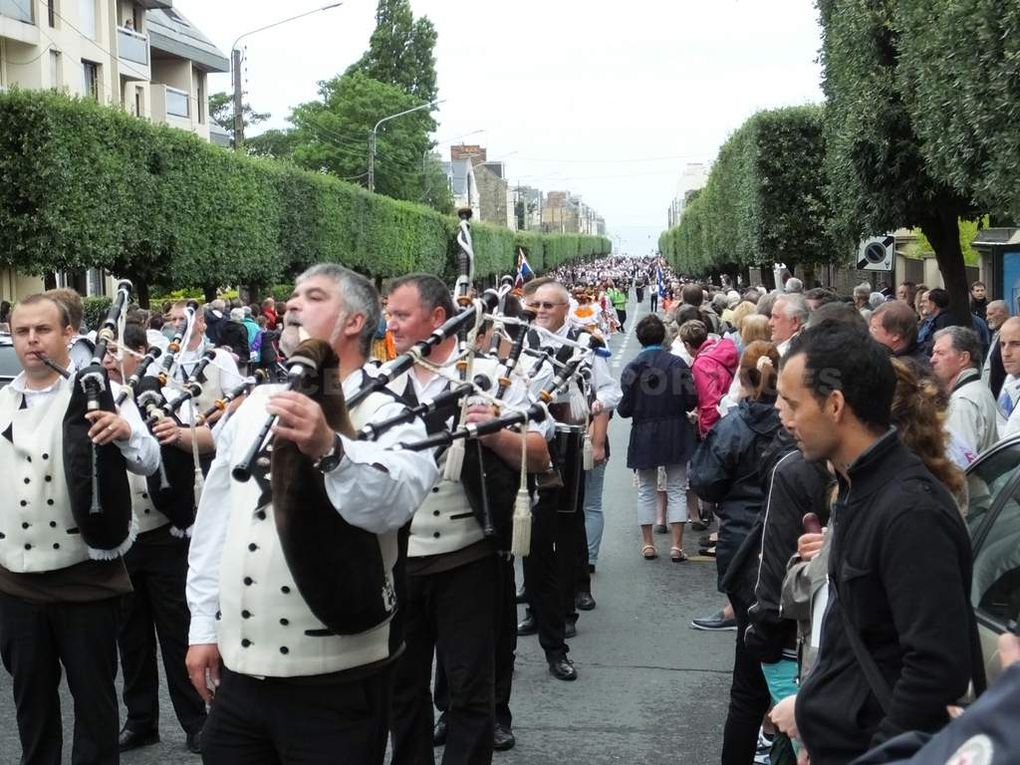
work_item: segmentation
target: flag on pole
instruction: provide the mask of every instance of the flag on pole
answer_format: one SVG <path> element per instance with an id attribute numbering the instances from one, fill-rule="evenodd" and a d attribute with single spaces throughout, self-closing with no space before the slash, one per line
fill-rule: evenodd
<path id="1" fill-rule="evenodd" d="M 660 298 L 665 298 L 666 294 L 666 285 L 664 275 L 661 266 L 658 266 L 656 274 L 658 294 Z"/>
<path id="2" fill-rule="evenodd" d="M 531 280 L 535 275 L 528 262 L 525 254 L 523 248 L 518 248 L 517 272 L 514 286 L 515 290 L 523 287 L 524 283 Z"/>

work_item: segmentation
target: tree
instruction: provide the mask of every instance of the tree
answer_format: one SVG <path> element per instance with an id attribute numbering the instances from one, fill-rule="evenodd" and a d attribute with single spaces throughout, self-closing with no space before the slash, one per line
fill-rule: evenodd
<path id="1" fill-rule="evenodd" d="M 414 99 L 416 104 L 435 102 L 438 94 L 434 52 L 437 36 L 434 26 L 426 17 L 414 20 L 409 0 L 379 0 L 376 16 L 377 25 L 371 37 L 368 51 L 347 70 L 347 74 L 360 73 L 379 81 L 398 87 Z"/>
<path id="2" fill-rule="evenodd" d="M 291 159 L 297 142 L 297 135 L 291 130 L 270 129 L 245 140 L 245 150 L 249 155 L 282 160 Z"/>
<path id="3" fill-rule="evenodd" d="M 331 174 L 366 186 L 367 180 L 369 140 L 372 129 L 381 118 L 412 108 L 417 105 L 414 98 L 396 86 L 380 82 L 360 72 L 352 72 L 321 83 L 319 89 L 321 100 L 302 104 L 293 110 L 290 120 L 294 126 L 292 159 L 301 167 Z M 396 199 L 428 203 L 426 196 L 425 173 L 429 163 L 422 161 L 431 148 L 429 132 L 432 121 L 425 111 L 406 115 L 381 126 L 377 134 L 375 175 L 376 191 Z M 439 185 L 434 170 L 430 177 L 430 188 L 435 189 Z"/>
<path id="4" fill-rule="evenodd" d="M 823 33 L 824 90 L 828 99 L 826 114 L 826 160 L 833 203 L 836 211 L 835 232 L 845 246 L 851 246 L 865 236 L 887 232 L 902 226 L 919 226 L 933 247 L 950 299 L 950 309 L 957 324 L 970 326 L 968 287 L 959 237 L 959 218 L 972 219 L 982 212 L 967 195 L 944 181 L 926 160 L 913 115 L 906 102 L 901 57 L 915 31 L 903 27 L 896 7 L 903 4 L 892 0 L 819 0 Z"/>
<path id="5" fill-rule="evenodd" d="M 801 264 L 810 272 L 815 264 L 841 259 L 830 233 L 832 214 L 827 195 L 827 179 L 824 172 L 823 109 L 815 105 L 758 112 L 742 125 L 723 145 L 703 189 L 689 196 L 679 223 L 660 238 L 660 251 L 683 273 L 692 275 L 744 273 L 749 266 L 761 266 L 767 280 L 773 263 Z"/>
<path id="6" fill-rule="evenodd" d="M 229 134 L 232 146 L 234 141 L 234 116 L 233 95 L 224 91 L 209 95 L 208 111 L 210 120 Z M 243 102 L 242 114 L 246 132 L 249 127 L 260 124 L 270 118 L 272 114 L 255 112 L 249 104 Z"/>
<path id="7" fill-rule="evenodd" d="M 932 172 L 960 193 L 981 200 L 989 210 L 1012 213 L 1007 219 L 1015 221 L 1020 210 L 1020 150 L 1020 5 L 979 0 L 941 0 L 933 5 L 929 0 L 905 0 L 898 4 L 898 26 L 910 34 L 903 34 L 898 68 L 906 103 L 926 161 Z"/>

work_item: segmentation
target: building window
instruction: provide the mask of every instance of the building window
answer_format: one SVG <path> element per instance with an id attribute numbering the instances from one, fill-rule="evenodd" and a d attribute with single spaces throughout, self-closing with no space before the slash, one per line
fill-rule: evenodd
<path id="1" fill-rule="evenodd" d="M 56 28 L 56 23 L 57 11 L 56 6 L 57 0 L 47 0 L 48 24 L 50 28 Z"/>
<path id="2" fill-rule="evenodd" d="M 142 117 L 144 113 L 143 104 L 143 92 L 142 88 L 136 87 L 135 90 L 135 116 Z"/>
<path id="3" fill-rule="evenodd" d="M 90 97 L 97 101 L 100 100 L 99 86 L 100 72 L 100 65 L 94 62 L 82 60 L 83 83 L 82 94 L 87 97 Z"/>
<path id="4" fill-rule="evenodd" d="M 89 39 L 93 40 L 97 40 L 97 23 L 96 0 L 79 0 L 79 29 L 82 34 Z"/>
<path id="5" fill-rule="evenodd" d="M 50 60 L 50 86 L 54 89 L 58 89 L 62 86 L 61 77 L 61 55 L 59 51 L 54 50 L 50 50 L 49 58 Z"/>

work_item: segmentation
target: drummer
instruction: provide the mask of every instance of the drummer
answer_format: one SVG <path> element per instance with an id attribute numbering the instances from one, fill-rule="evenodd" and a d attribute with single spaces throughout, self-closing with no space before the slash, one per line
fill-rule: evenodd
<path id="1" fill-rule="evenodd" d="M 525 586 L 530 607 L 528 614 L 517 630 L 520 635 L 538 634 L 553 676 L 567 681 L 576 679 L 577 672 L 567 655 L 569 649 L 564 640 L 576 634 L 577 596 L 585 593 L 590 600 L 590 576 L 587 557 L 587 540 L 583 513 L 579 511 L 582 497 L 552 489 L 540 491 L 540 500 L 534 516 L 532 552 L 524 561 Z M 530 344 L 553 347 L 558 362 L 564 362 L 574 350 L 565 342 L 576 341 L 583 331 L 569 325 L 570 293 L 562 284 L 550 279 L 539 279 L 526 284 L 524 300 L 536 314 L 535 324 L 548 332 L 529 332 Z M 579 425 L 588 426 L 594 464 L 599 465 L 606 460 L 606 432 L 610 413 L 623 395 L 618 384 L 612 377 L 605 358 L 595 355 L 590 378 L 595 400 L 591 404 L 591 422 L 569 422 L 565 413 L 571 408 L 558 401 L 553 413 L 562 426 Z"/>

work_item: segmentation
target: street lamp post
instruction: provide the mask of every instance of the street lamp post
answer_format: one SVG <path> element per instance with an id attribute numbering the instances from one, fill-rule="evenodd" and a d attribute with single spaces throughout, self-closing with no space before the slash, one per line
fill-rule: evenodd
<path id="1" fill-rule="evenodd" d="M 315 9 L 245 32 L 236 39 L 231 47 L 234 109 L 234 147 L 236 151 L 242 151 L 244 142 L 243 93 L 241 78 L 241 52 L 237 46 L 242 39 L 256 33 L 270 29 L 301 18 L 341 6 L 343 2 L 337 2 Z"/>
<path id="2" fill-rule="evenodd" d="M 413 108 L 391 115 L 385 117 L 379 120 L 372 129 L 369 139 L 368 178 L 368 190 L 374 193 L 375 189 L 375 167 L 376 145 L 377 133 L 380 126 L 386 122 L 408 114 L 438 105 L 441 101 L 436 101 L 423 104 Z"/>

